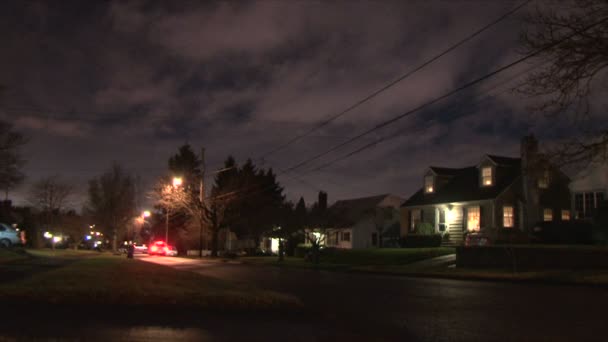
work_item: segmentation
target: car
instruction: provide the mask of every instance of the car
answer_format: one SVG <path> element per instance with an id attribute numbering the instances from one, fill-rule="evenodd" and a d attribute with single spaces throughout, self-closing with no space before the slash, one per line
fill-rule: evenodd
<path id="1" fill-rule="evenodd" d="M 135 254 L 142 253 L 148 253 L 148 248 L 146 244 L 134 244 L 134 252 Z"/>
<path id="2" fill-rule="evenodd" d="M 151 255 L 174 256 L 177 256 L 177 250 L 172 246 L 167 244 L 163 241 L 157 241 L 150 245 L 148 249 L 148 254 Z"/>
<path id="3" fill-rule="evenodd" d="M 10 247 L 14 245 L 18 245 L 22 243 L 21 235 L 18 229 L 14 228 L 9 225 L 4 223 L 0 223 L 0 247 Z"/>

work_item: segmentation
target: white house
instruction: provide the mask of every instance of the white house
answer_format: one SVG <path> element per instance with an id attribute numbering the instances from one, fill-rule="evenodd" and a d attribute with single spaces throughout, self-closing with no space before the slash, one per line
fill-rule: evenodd
<path id="1" fill-rule="evenodd" d="M 354 199 L 340 200 L 334 203 L 329 209 L 331 224 L 331 228 L 325 230 L 324 246 L 347 249 L 397 246 L 400 235 L 399 207 L 403 202 L 403 198 L 389 194 L 384 194 L 375 196 Z"/>
<path id="2" fill-rule="evenodd" d="M 603 155 L 598 157 L 586 168 L 573 177 L 569 186 L 572 197 L 572 208 L 575 212 L 576 218 L 582 219 L 587 218 L 592 218 L 595 211 L 599 206 L 601 202 L 608 198 L 608 160 L 607 156 Z"/>

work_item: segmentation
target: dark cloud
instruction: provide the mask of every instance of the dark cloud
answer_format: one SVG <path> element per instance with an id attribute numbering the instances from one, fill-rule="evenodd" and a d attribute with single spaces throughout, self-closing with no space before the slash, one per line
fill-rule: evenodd
<path id="1" fill-rule="evenodd" d="M 229 153 L 241 161 L 251 157 L 263 166 L 281 170 L 353 136 L 387 118 L 398 115 L 516 58 L 519 15 L 507 20 L 369 102 L 282 151 L 261 161 L 256 158 L 297 135 L 301 134 L 329 115 L 335 114 L 469 34 L 514 6 L 514 2 L 318 2 L 314 1 L 178 2 L 135 1 L 119 2 L 3 2 L 0 36 L 5 53 L 0 56 L 0 83 L 8 88 L 0 104 L 0 113 L 33 138 L 24 151 L 29 162 L 26 169 L 30 181 L 49 173 L 61 173 L 85 188 L 86 180 L 102 172 L 114 159 L 140 175 L 147 185 L 165 171 L 167 158 L 184 142 L 207 147 L 208 165 L 219 166 Z M 504 83 L 500 89 L 490 89 L 516 74 L 516 69 L 489 82 L 430 107 L 328 156 L 325 162 L 389 134 L 395 137 L 320 172 L 305 172 L 319 163 L 302 168 L 304 183 L 289 176 L 279 176 L 292 199 L 304 195 L 311 201 L 319 189 L 326 189 L 333 199 L 390 192 L 408 197 L 419 186 L 423 169 L 429 165 L 462 166 L 476 163 L 483 153 L 517 155 L 520 136 L 547 123 L 542 118 L 532 122 L 523 100 L 504 90 L 514 83 Z"/>

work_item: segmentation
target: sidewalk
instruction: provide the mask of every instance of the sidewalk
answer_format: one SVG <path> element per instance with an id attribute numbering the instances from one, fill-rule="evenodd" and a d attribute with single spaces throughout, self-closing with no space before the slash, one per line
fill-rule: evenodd
<path id="1" fill-rule="evenodd" d="M 408 264 L 409 267 L 414 268 L 432 268 L 447 267 L 451 265 L 455 265 L 456 261 L 456 254 L 450 254 L 442 256 L 433 258 L 419 261 Z"/>

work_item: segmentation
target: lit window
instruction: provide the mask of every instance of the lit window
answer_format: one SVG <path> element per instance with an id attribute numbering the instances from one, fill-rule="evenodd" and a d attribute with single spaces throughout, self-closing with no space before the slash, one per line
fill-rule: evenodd
<path id="1" fill-rule="evenodd" d="M 490 167 L 483 167 L 482 170 L 482 185 L 484 186 L 488 186 L 492 185 L 492 168 Z"/>
<path id="2" fill-rule="evenodd" d="M 480 207 L 470 207 L 468 208 L 467 209 L 467 229 L 470 231 L 479 231 L 480 229 Z"/>
<path id="3" fill-rule="evenodd" d="M 426 193 L 430 193 L 434 192 L 434 187 L 433 176 L 431 175 L 427 176 L 425 176 L 425 180 L 424 178 L 425 184 L 425 191 Z"/>
<path id="4" fill-rule="evenodd" d="M 514 218 L 513 214 L 515 209 L 511 206 L 504 206 L 503 209 L 503 227 L 508 227 L 510 228 L 514 226 Z"/>
<path id="5" fill-rule="evenodd" d="M 553 219 L 553 214 L 552 209 L 548 208 L 545 208 L 543 211 L 543 221 L 552 221 Z"/>
<path id="6" fill-rule="evenodd" d="M 547 170 L 545 170 L 542 175 L 538 180 L 538 187 L 542 189 L 544 189 L 548 188 L 549 184 L 549 171 Z"/>
<path id="7" fill-rule="evenodd" d="M 419 209 L 415 209 L 411 211 L 411 223 L 410 230 L 413 231 L 415 230 L 416 226 L 420 221 L 421 223 L 421 210 Z"/>
<path id="8" fill-rule="evenodd" d="M 563 221 L 567 221 L 570 220 L 570 211 L 568 210 L 562 210 L 561 213 L 561 218 Z"/>

